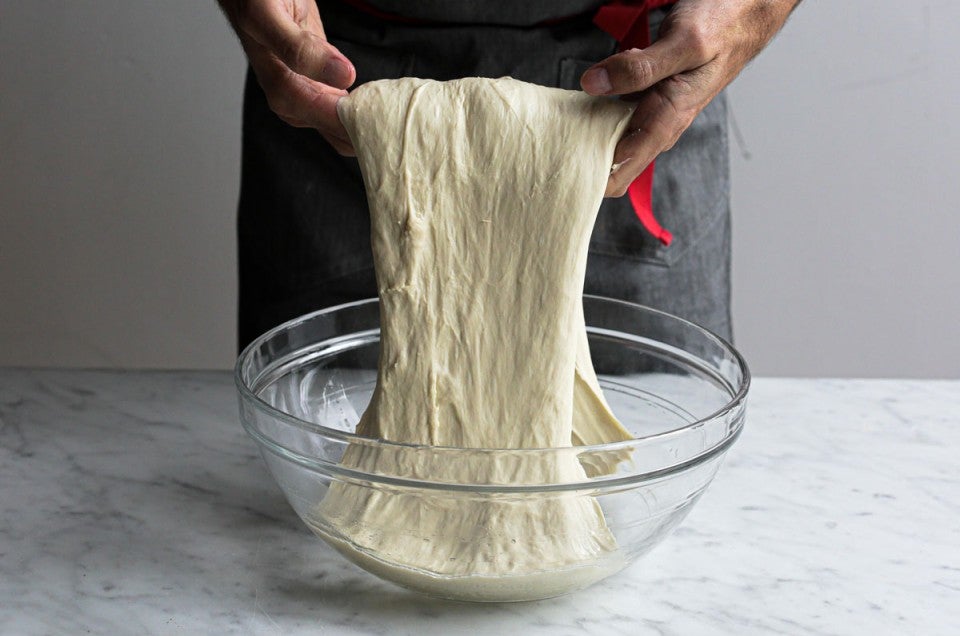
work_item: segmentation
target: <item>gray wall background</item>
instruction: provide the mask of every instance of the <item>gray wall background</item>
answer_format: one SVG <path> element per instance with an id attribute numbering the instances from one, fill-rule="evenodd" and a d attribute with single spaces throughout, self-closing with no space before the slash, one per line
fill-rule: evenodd
<path id="1" fill-rule="evenodd" d="M 234 359 L 236 291 L 234 213 L 238 190 L 240 102 L 244 65 L 241 53 L 213 1 L 117 2 L 0 0 L 0 365 L 108 367 L 227 368 Z M 951 1 L 846 0 L 839 2 L 806 0 L 771 47 L 730 88 L 734 117 L 735 325 L 738 344 L 758 375 L 897 377 L 960 377 L 960 197 L 958 115 L 960 99 L 960 5 Z"/>

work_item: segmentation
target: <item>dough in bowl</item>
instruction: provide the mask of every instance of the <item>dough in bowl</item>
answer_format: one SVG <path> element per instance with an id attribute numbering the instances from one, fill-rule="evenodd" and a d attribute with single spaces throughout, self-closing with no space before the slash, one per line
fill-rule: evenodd
<path id="1" fill-rule="evenodd" d="M 600 391 L 587 346 L 582 297 L 589 238 L 602 199 L 615 147 L 633 110 L 629 103 L 511 80 L 472 78 L 446 82 L 407 78 L 366 83 L 340 102 L 338 110 L 357 152 L 370 206 L 373 248 L 381 308 L 381 345 L 376 389 L 356 431 L 362 436 L 419 445 L 481 449 L 541 449 L 610 442 L 631 438 L 612 415 Z M 511 586 L 555 586 L 555 594 L 584 585 L 610 572 L 598 566 L 618 548 L 597 503 L 589 496 L 564 492 L 524 499 L 371 487 L 369 483 L 335 482 L 318 509 L 316 528 L 351 558 L 379 568 L 384 576 L 419 587 L 434 576 L 439 595 L 459 583 L 477 599 L 497 599 Z M 518 459 L 506 453 L 461 453 L 451 462 L 438 453 L 390 450 L 355 443 L 342 458 L 343 467 L 425 481 L 468 484 L 569 484 L 612 469 L 612 461 L 580 459 L 574 451 Z"/>

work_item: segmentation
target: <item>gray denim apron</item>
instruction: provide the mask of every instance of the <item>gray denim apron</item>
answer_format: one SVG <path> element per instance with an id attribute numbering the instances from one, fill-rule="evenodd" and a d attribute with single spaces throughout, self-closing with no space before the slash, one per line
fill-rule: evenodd
<path id="1" fill-rule="evenodd" d="M 340 157 L 315 131 L 287 126 L 270 111 L 263 93 L 252 74 L 248 73 L 243 114 L 242 180 L 238 219 L 239 259 L 239 343 L 241 348 L 262 332 L 286 320 L 320 308 L 376 295 L 367 204 L 356 159 Z M 431 23 L 401 23 L 383 20 L 336 0 L 318 0 L 327 37 L 356 65 L 357 85 L 376 79 L 412 76 L 445 80 L 467 76 L 510 77 L 543 85 L 579 90 L 579 77 L 587 67 L 616 51 L 614 39 L 591 24 L 592 13 L 600 3 L 595 0 L 487 0 L 369 1 L 377 8 Z M 730 226 L 726 102 L 722 94 L 705 109 L 672 149 L 658 158 L 653 187 L 653 207 L 659 221 L 675 235 L 670 247 L 662 247 L 637 220 L 627 198 L 604 200 L 592 238 L 585 287 L 586 292 L 645 304 L 686 318 L 730 338 Z M 651 30 L 655 34 L 665 10 L 651 12 Z"/>

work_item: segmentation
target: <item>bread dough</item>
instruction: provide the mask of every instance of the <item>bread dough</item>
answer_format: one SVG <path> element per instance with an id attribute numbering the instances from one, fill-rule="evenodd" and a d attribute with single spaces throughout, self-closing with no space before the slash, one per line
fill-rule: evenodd
<path id="1" fill-rule="evenodd" d="M 444 82 L 407 78 L 367 83 L 339 102 L 338 112 L 356 148 L 371 210 L 372 240 L 381 309 L 381 338 L 377 386 L 356 431 L 362 436 L 412 444 L 473 449 L 543 449 L 630 439 L 607 407 L 590 360 L 581 302 L 588 243 L 617 143 L 633 109 L 623 102 L 511 80 L 473 78 Z M 423 576 L 447 578 L 431 590 L 442 595 L 454 579 L 465 579 L 472 598 L 495 599 L 505 594 L 504 577 L 555 594 L 602 577 L 610 568 L 596 566 L 617 550 L 597 501 L 581 492 L 506 498 L 460 492 L 372 488 L 361 482 L 334 482 L 316 514 L 315 526 L 352 558 L 399 582 L 424 588 Z M 341 459 L 344 467 L 420 480 L 466 484 L 568 484 L 613 468 L 609 457 L 580 458 L 574 450 L 524 457 L 469 451 L 432 452 L 352 444 Z"/>

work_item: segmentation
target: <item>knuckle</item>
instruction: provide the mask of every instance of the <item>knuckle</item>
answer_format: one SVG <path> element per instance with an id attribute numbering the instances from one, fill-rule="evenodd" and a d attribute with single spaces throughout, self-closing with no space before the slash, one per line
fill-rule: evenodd
<path id="1" fill-rule="evenodd" d="M 309 124 L 295 114 L 290 113 L 278 114 L 280 113 L 275 113 L 280 120 L 289 125 L 298 128 L 310 127 Z"/>
<path id="2" fill-rule="evenodd" d="M 605 197 L 614 198 L 618 198 L 623 196 L 626 194 L 630 184 L 636 176 L 632 174 L 623 176 L 619 175 L 613 176 L 609 179 L 605 192 Z"/>
<path id="3" fill-rule="evenodd" d="M 674 119 L 671 127 L 667 136 L 667 144 L 663 150 L 669 150 L 677 143 L 683 134 L 689 127 L 692 123 L 695 115 L 689 112 L 681 112 Z"/>
<path id="4" fill-rule="evenodd" d="M 278 55 L 288 68 L 299 74 L 307 76 L 313 76 L 324 71 L 332 58 L 326 45 L 308 32 L 304 31 L 297 37 L 284 43 L 282 50 Z"/>
<path id="5" fill-rule="evenodd" d="M 712 58 L 711 38 L 707 26 L 700 24 L 688 26 L 685 44 L 692 56 L 700 61 L 705 62 Z"/>
<path id="6" fill-rule="evenodd" d="M 291 101 L 284 91 L 273 90 L 267 93 L 267 100 L 269 108 L 277 115 L 282 118 L 288 117 L 291 113 Z"/>
<path id="7" fill-rule="evenodd" d="M 643 116 L 636 121 L 636 130 L 623 140 L 628 142 L 634 135 L 644 140 L 643 148 L 652 155 L 648 157 L 644 154 L 640 158 L 650 161 L 655 155 L 670 149 L 675 145 L 694 120 L 699 111 L 697 104 L 667 87 L 660 86 L 649 92 L 642 108 Z"/>
<path id="8" fill-rule="evenodd" d="M 309 43 L 306 38 L 299 37 L 294 39 L 284 41 L 280 46 L 277 54 L 284 63 L 291 69 L 298 72 L 303 68 L 309 56 Z"/>
<path id="9" fill-rule="evenodd" d="M 675 146 L 679 139 L 682 131 L 674 131 L 662 146 L 661 152 L 665 152 L 671 150 Z"/>
<path id="10" fill-rule="evenodd" d="M 650 82 L 655 75 L 656 69 L 656 63 L 650 58 L 639 53 L 628 56 L 625 60 L 624 71 L 630 82 L 637 85 L 644 85 Z"/>
<path id="11" fill-rule="evenodd" d="M 342 156 L 353 156 L 353 148 L 341 140 L 330 134 L 321 131 L 321 134 L 328 143 Z"/>

